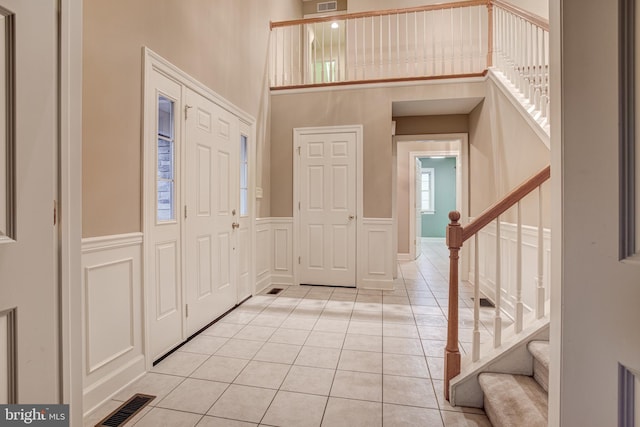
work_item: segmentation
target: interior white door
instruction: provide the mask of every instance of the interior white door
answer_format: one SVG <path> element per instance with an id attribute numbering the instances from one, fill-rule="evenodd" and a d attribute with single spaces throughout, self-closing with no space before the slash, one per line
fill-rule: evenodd
<path id="1" fill-rule="evenodd" d="M 57 270 L 57 235 L 54 223 L 54 204 L 57 197 L 58 129 L 57 36 L 58 1 L 54 0 L 31 1 L 15 0 L 0 0 L 0 20 L 4 29 L 0 32 L 0 49 L 1 73 L 0 120 L 14 132 L 1 131 L 1 136 L 6 142 L 9 134 L 15 135 L 15 152 L 0 164 L 0 173 L 15 185 L 4 196 L 15 194 L 14 202 L 9 201 L 8 219 L 15 222 L 14 233 L 3 227 L 0 233 L 0 321 L 8 345 L 0 345 L 1 359 L 10 363 L 1 365 L 0 386 L 3 390 L 1 403 L 58 403 L 60 398 L 60 382 L 59 347 L 60 333 Z M 15 62 L 7 61 L 9 33 L 15 42 Z M 5 89 L 15 90 L 15 103 L 8 103 Z M 13 68 L 16 78 L 12 83 L 6 84 Z M 14 122 L 6 113 L 13 113 Z"/>
<path id="2" fill-rule="evenodd" d="M 414 237 L 415 253 L 416 260 L 421 254 L 422 221 L 422 167 L 420 158 L 415 158 L 415 177 L 414 175 L 415 185 L 414 210 L 415 215 L 415 235 Z"/>
<path id="3" fill-rule="evenodd" d="M 148 224 L 146 259 L 148 264 L 146 281 L 148 292 L 148 327 L 150 352 L 153 359 L 158 358 L 183 341 L 183 310 L 181 255 L 182 246 L 181 237 L 182 216 L 180 206 L 181 192 L 180 181 L 182 106 L 182 86 L 177 82 L 154 70 L 150 77 L 151 89 L 147 95 L 145 115 L 153 119 L 148 120 L 147 139 L 150 169 L 146 175 L 148 192 L 146 220 Z"/>
<path id="4" fill-rule="evenodd" d="M 237 258 L 236 254 L 237 234 L 239 171 L 239 157 L 240 139 L 238 118 L 192 90 L 186 89 L 187 118 L 186 123 L 186 166 L 185 271 L 186 299 L 188 305 L 187 322 L 187 335 L 191 335 L 237 304 Z"/>
<path id="5" fill-rule="evenodd" d="M 298 277 L 300 283 L 328 285 L 355 286 L 356 282 L 356 150 L 356 134 L 351 132 L 337 133 L 304 134 L 299 137 L 300 144 L 298 149 L 300 190 L 299 199 L 299 260 Z"/>

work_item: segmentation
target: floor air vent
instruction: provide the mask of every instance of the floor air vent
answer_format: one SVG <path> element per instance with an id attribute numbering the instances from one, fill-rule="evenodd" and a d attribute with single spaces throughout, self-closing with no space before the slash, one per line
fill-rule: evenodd
<path id="1" fill-rule="evenodd" d="M 125 424 L 155 398 L 155 396 L 142 394 L 136 394 L 118 408 L 98 423 L 95 427 L 117 427 Z"/>
<path id="2" fill-rule="evenodd" d="M 276 295 L 283 291 L 283 289 L 281 288 L 273 288 L 267 292 L 267 294 L 274 295 Z"/>
<path id="3" fill-rule="evenodd" d="M 484 298 L 480 298 L 479 302 L 480 307 L 495 307 L 494 303 L 489 300 L 490 299 Z M 472 296 L 471 300 L 473 301 L 474 299 Z"/>

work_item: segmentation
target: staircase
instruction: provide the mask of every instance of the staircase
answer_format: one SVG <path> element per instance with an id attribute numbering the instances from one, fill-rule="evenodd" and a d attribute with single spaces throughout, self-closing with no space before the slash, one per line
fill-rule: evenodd
<path id="1" fill-rule="evenodd" d="M 528 345 L 528 351 L 533 357 L 533 376 L 486 372 L 479 375 L 478 380 L 484 395 L 484 409 L 494 427 L 520 426 L 535 427 L 547 427 L 549 361 L 549 343 L 545 341 L 531 341 Z"/>

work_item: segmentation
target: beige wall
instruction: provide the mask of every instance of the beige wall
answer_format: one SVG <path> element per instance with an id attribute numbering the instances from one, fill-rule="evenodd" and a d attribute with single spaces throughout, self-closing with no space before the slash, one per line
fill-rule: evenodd
<path id="1" fill-rule="evenodd" d="M 269 200 L 268 133 L 265 129 L 268 121 L 267 47 L 269 32 L 269 20 L 297 18 L 301 16 L 301 6 L 298 0 L 273 0 L 269 1 L 231 0 L 212 1 L 200 0 L 138 0 L 134 2 L 122 0 L 84 0 L 83 94 L 83 236 L 88 237 L 141 231 L 141 151 L 142 47 L 147 46 L 227 99 L 256 118 L 258 153 L 265 155 L 266 163 L 258 162 L 258 185 L 265 189 L 265 201 Z M 268 215 L 268 203 L 263 202 L 261 208 Z"/>
<path id="2" fill-rule="evenodd" d="M 374 218 L 390 218 L 392 214 L 392 157 L 391 114 L 393 101 L 416 100 L 424 99 L 443 100 L 455 98 L 480 97 L 484 95 L 484 82 L 480 81 L 476 83 L 434 83 L 406 86 L 327 90 L 302 93 L 273 94 L 271 116 L 271 215 L 277 217 L 292 217 L 293 157 L 293 129 L 297 127 L 363 124 L 364 129 L 364 216 Z"/>
<path id="3" fill-rule="evenodd" d="M 550 163 L 550 151 L 511 102 L 496 85 L 490 78 L 487 82 L 487 95 L 484 101 L 469 114 L 470 166 L 470 217 L 476 216 L 500 198 Z M 523 220 L 525 224 L 537 225 L 537 194 L 528 196 L 522 203 Z M 544 209 L 546 219 L 545 226 L 549 226 L 549 184 L 545 184 L 543 193 Z M 515 208 L 506 213 L 503 220 L 515 223 Z"/>

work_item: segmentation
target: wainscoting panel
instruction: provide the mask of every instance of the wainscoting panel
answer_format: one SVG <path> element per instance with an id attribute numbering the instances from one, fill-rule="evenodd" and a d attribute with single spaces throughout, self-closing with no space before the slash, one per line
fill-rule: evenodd
<path id="1" fill-rule="evenodd" d="M 256 220 L 256 285 L 255 287 L 256 293 L 259 293 L 271 284 L 271 218 L 261 218 Z"/>
<path id="2" fill-rule="evenodd" d="M 16 403 L 15 384 L 15 348 L 16 344 L 15 339 L 15 309 L 11 309 L 0 312 L 0 405 L 12 403 Z"/>
<path id="3" fill-rule="evenodd" d="M 143 311 L 141 271 L 142 263 L 142 233 L 132 233 L 130 234 L 84 239 L 82 243 L 83 297 L 83 328 L 84 336 L 83 361 L 84 411 L 88 413 L 115 392 L 145 372 L 145 366 L 143 348 Z"/>
<path id="4" fill-rule="evenodd" d="M 271 218 L 271 249 L 271 283 L 289 285 L 293 284 L 293 218 Z"/>
<path id="5" fill-rule="evenodd" d="M 365 218 L 362 222 L 362 226 L 360 230 L 359 247 L 358 251 L 359 279 L 358 287 L 364 288 L 381 289 L 393 289 L 393 271 L 395 259 L 395 253 L 393 249 L 392 240 L 393 220 L 390 218 L 379 219 L 375 218 Z"/>
<path id="6" fill-rule="evenodd" d="M 509 316 L 513 316 L 516 302 L 516 283 L 517 225 L 510 223 L 501 223 L 501 280 L 502 308 Z M 522 226 L 522 296 L 525 309 L 525 314 L 535 308 L 538 247 L 537 227 Z M 496 260 L 496 232 L 495 221 L 483 229 L 479 234 L 479 256 L 480 290 L 490 300 L 495 301 Z M 549 299 L 550 233 L 550 229 L 544 229 L 543 242 L 544 247 L 543 264 L 544 275 L 543 280 L 546 298 Z M 470 269 L 469 279 L 472 283 L 475 279 L 474 263 L 473 238 L 464 244 L 469 247 Z"/>

